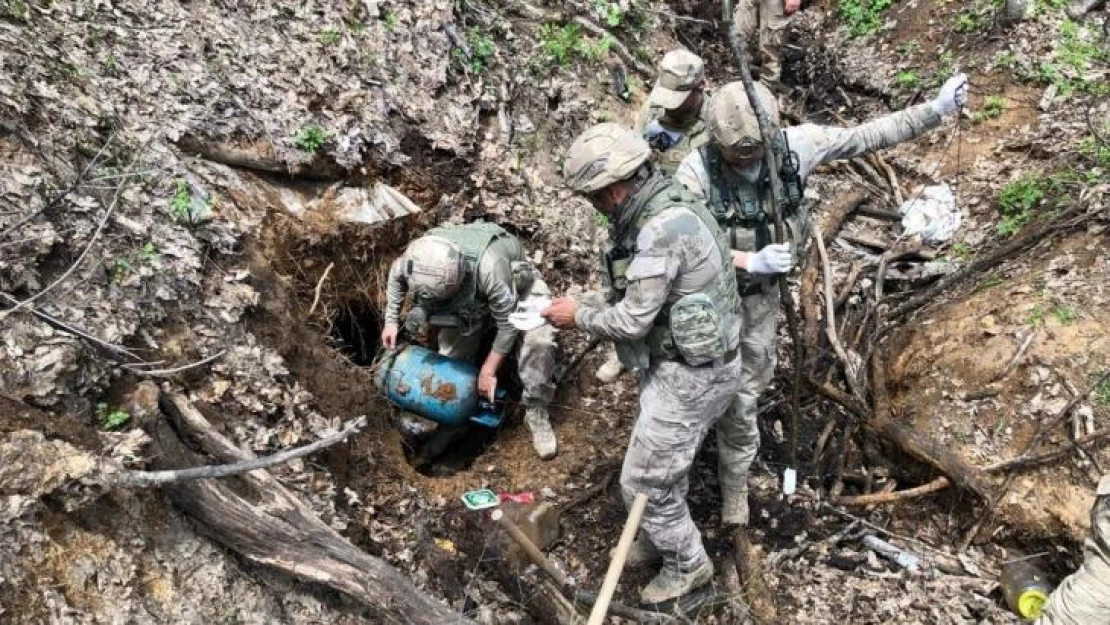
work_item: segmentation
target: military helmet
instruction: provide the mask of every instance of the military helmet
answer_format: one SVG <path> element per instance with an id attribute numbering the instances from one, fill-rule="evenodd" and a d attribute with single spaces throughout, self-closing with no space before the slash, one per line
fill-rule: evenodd
<path id="1" fill-rule="evenodd" d="M 596 125 L 581 133 L 568 150 L 563 173 L 567 184 L 578 193 L 589 194 L 632 176 L 643 163 L 647 161 L 651 153 L 650 145 L 637 133 L 616 123 L 607 122 Z"/>
<path id="2" fill-rule="evenodd" d="M 409 288 L 418 300 L 444 300 L 453 297 L 459 290 L 465 277 L 465 260 L 463 250 L 459 244 L 443 237 L 432 235 L 425 235 L 412 242 L 408 247 L 404 255 L 403 271 Z"/>
<path id="3" fill-rule="evenodd" d="M 649 97 L 650 104 L 669 110 L 679 108 L 686 100 L 694 89 L 702 83 L 704 76 L 704 62 L 699 56 L 684 49 L 676 49 L 665 54 L 660 63 L 658 76 Z"/>
<path id="4" fill-rule="evenodd" d="M 762 140 L 757 118 L 742 82 L 736 81 L 723 86 L 709 99 L 707 124 L 712 140 L 722 147 L 753 147 L 761 144 Z M 755 88 L 760 102 L 766 110 L 771 124 L 777 128 L 780 122 L 777 102 L 770 90 L 760 83 L 755 83 Z"/>

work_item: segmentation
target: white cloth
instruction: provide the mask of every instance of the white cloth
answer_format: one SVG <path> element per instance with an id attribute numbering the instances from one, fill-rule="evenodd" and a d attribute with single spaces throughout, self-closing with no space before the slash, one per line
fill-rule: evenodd
<path id="1" fill-rule="evenodd" d="M 956 205 L 955 197 L 947 183 L 924 188 L 918 196 L 904 203 L 899 209 L 903 217 L 902 224 L 904 237 L 919 234 L 928 245 L 937 245 L 949 240 L 961 225 L 962 216 Z"/>
<path id="2" fill-rule="evenodd" d="M 551 305 L 551 300 L 547 297 L 531 297 L 517 304 L 515 311 L 508 316 L 509 321 L 517 330 L 525 332 L 533 330 L 540 327 L 546 323 L 546 320 L 542 317 L 540 313 Z"/>

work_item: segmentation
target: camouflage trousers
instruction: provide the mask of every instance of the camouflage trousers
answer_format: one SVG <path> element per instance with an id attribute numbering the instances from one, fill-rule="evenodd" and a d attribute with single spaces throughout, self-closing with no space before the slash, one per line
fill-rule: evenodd
<path id="1" fill-rule="evenodd" d="M 1091 513 L 1091 533 L 1084 546 L 1084 560 L 1079 569 L 1065 579 L 1050 596 L 1041 618 L 1037 620 L 1037 625 L 1090 625 L 1110 623 L 1110 475 L 1105 475 L 1100 481 L 1097 498 Z"/>
<path id="2" fill-rule="evenodd" d="M 758 40 L 759 54 L 762 68 L 759 77 L 765 84 L 778 83 L 781 76 L 781 55 L 785 30 L 788 22 L 788 17 L 784 15 L 784 0 L 738 0 L 732 17 L 740 26 L 742 32 L 758 32 Z"/>
<path id="3" fill-rule="evenodd" d="M 555 329 L 547 323 L 540 327 L 522 334 L 518 339 L 513 352 L 518 368 L 518 373 L 523 386 L 522 401 L 526 408 L 534 406 L 547 407 L 555 395 L 556 350 Z M 443 328 L 438 334 L 439 354 L 458 360 L 473 360 L 479 349 L 487 327 L 483 325 L 464 335 L 453 328 Z M 520 298 L 523 302 L 533 297 L 550 297 L 550 289 L 542 279 L 537 275 L 526 294 L 521 294 Z"/>
<path id="4" fill-rule="evenodd" d="M 688 474 L 696 453 L 708 430 L 724 412 L 738 390 L 740 377 L 740 356 L 730 363 L 718 366 L 691 367 L 675 361 L 655 362 L 642 376 L 640 385 L 639 412 L 625 457 L 620 480 L 625 505 L 630 507 L 636 494 L 645 493 L 649 498 L 641 527 L 647 537 L 666 559 L 676 561 L 681 570 L 691 570 L 706 561 L 708 557 L 687 506 Z"/>
<path id="5" fill-rule="evenodd" d="M 722 491 L 722 523 L 747 525 L 748 521 L 748 472 L 759 448 L 760 440 L 757 418 L 759 397 L 772 380 L 776 364 L 776 353 L 779 294 L 774 282 L 762 278 L 763 287 L 759 292 L 742 297 L 741 359 L 742 363 L 738 392 L 725 414 L 717 424 L 718 462 L 719 479 Z"/>

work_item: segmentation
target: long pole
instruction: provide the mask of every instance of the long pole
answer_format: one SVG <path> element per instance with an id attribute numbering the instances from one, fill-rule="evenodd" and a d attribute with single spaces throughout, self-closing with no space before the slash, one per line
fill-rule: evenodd
<path id="1" fill-rule="evenodd" d="M 639 493 L 635 497 L 616 549 L 606 574 L 596 602 L 593 607 L 587 625 L 601 625 L 608 611 L 609 605 L 626 562 L 633 540 L 641 522 L 648 499 L 647 494 Z"/>
<path id="2" fill-rule="evenodd" d="M 765 166 L 768 170 L 772 193 L 771 216 L 774 223 L 774 237 L 776 242 L 784 242 L 785 230 L 781 210 L 785 203 L 782 181 L 778 175 L 780 168 L 773 148 L 776 129 L 771 125 L 769 117 L 758 97 L 752 77 L 746 44 L 741 38 L 735 22 L 729 29 L 730 46 L 739 68 L 742 82 L 757 119 L 764 147 Z M 798 466 L 797 456 L 800 403 L 800 390 L 802 383 L 802 347 L 798 324 L 798 318 L 793 299 L 788 287 L 785 274 L 780 274 L 777 280 L 782 303 L 785 308 L 789 332 L 792 338 L 793 374 L 790 405 L 791 421 L 790 444 L 790 469 L 794 470 Z M 803 245 L 805 241 L 797 241 L 795 245 Z"/>

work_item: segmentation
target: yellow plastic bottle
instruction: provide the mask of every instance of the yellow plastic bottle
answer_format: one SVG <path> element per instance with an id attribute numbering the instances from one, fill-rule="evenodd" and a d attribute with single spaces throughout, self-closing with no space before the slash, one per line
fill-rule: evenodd
<path id="1" fill-rule="evenodd" d="M 1027 561 L 1010 562 L 1003 567 L 1000 580 L 1004 596 L 1009 607 L 1022 618 L 1029 621 L 1033 621 L 1040 616 L 1049 594 L 1053 591 L 1053 586 L 1048 582 L 1047 575 L 1040 569 Z"/>

